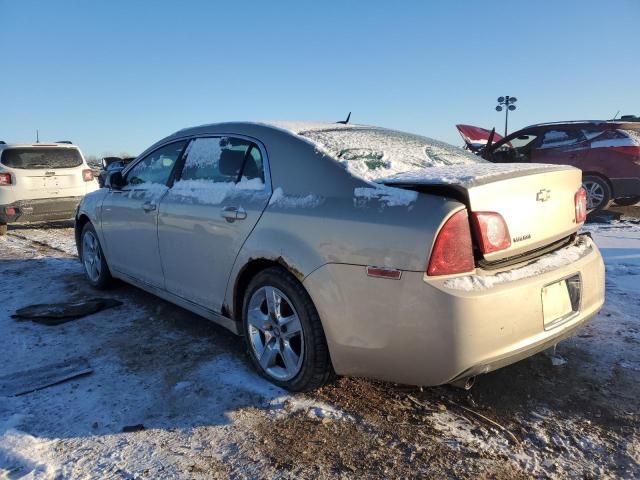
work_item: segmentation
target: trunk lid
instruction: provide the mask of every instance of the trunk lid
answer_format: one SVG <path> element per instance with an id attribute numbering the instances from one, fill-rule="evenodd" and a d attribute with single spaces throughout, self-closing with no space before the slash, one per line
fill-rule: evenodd
<path id="1" fill-rule="evenodd" d="M 485 147 L 491 135 L 492 131 L 485 128 L 462 124 L 457 124 L 456 127 L 469 149 L 474 152 L 477 152 Z M 493 133 L 492 144 L 494 144 L 504 138 L 504 137 L 496 132 Z"/>
<path id="2" fill-rule="evenodd" d="M 484 260 L 488 262 L 498 261 L 542 248 L 564 238 L 577 231 L 579 227 L 575 219 L 575 195 L 581 186 L 581 170 L 569 166 L 536 164 L 495 164 L 482 162 L 475 164 L 431 168 L 399 175 L 382 180 L 385 185 L 411 189 L 427 193 L 446 193 L 446 189 L 451 189 L 453 196 L 463 200 L 471 212 L 497 212 L 503 217 L 509 230 L 511 246 L 503 250 L 484 255 Z"/>

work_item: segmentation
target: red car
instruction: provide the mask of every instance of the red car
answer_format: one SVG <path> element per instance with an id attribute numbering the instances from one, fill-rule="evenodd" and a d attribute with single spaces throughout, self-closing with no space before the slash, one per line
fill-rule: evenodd
<path id="1" fill-rule="evenodd" d="M 468 125 L 456 125 L 468 148 L 491 162 L 502 163 L 530 163 L 565 164 L 580 168 L 583 172 L 583 184 L 588 194 L 588 210 L 597 210 L 607 208 L 613 200 L 619 205 L 632 205 L 640 202 L 640 122 L 627 121 L 574 121 L 538 124 L 527 127 L 503 137 L 492 131 Z"/>

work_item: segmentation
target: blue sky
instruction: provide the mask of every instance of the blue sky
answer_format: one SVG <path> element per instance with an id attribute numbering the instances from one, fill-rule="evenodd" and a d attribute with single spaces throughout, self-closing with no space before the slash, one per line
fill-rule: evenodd
<path id="1" fill-rule="evenodd" d="M 0 140 L 33 141 L 37 127 L 43 140 L 71 139 L 88 154 L 139 152 L 162 137 L 186 126 L 229 120 L 307 119 L 335 121 L 353 110 L 352 121 L 397 128 L 460 144 L 455 123 L 466 123 L 502 129 L 504 116 L 494 111 L 496 97 L 507 94 L 518 96 L 518 109 L 510 118 L 510 130 L 543 121 L 612 117 L 616 112 L 640 114 L 640 50 L 638 46 L 639 0 L 523 1 L 289 1 L 60 1 L 0 0 Z"/>

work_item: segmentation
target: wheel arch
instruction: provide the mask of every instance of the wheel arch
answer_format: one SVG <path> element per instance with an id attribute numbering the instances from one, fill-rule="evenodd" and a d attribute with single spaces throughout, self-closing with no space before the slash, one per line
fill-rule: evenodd
<path id="1" fill-rule="evenodd" d="M 236 276 L 233 286 L 231 301 L 223 306 L 223 314 L 234 320 L 238 325 L 242 320 L 242 306 L 245 293 L 252 279 L 262 271 L 274 267 L 279 267 L 291 275 L 299 281 L 301 285 L 305 275 L 298 269 L 289 263 L 281 256 L 276 258 L 252 258 L 243 265 Z"/>
<path id="2" fill-rule="evenodd" d="M 613 184 L 609 178 L 604 174 L 600 172 L 594 171 L 583 171 L 582 176 L 582 182 L 583 186 L 585 177 L 594 177 L 601 180 L 608 187 L 609 191 L 609 200 L 604 199 L 602 204 L 597 207 L 590 209 L 588 207 L 588 212 L 603 210 L 608 208 L 616 197 Z"/>
<path id="3" fill-rule="evenodd" d="M 604 180 L 608 185 L 612 192 L 613 192 L 613 186 L 611 181 L 606 174 L 604 174 L 601 172 L 590 170 L 583 170 L 582 173 L 583 178 L 586 176 L 593 176 L 598 177 Z"/>
<path id="4" fill-rule="evenodd" d="M 78 217 L 75 219 L 74 230 L 76 245 L 78 252 L 78 256 L 81 257 L 81 245 L 80 238 L 85 225 L 88 223 L 91 223 L 89 216 L 84 213 L 80 213 Z"/>

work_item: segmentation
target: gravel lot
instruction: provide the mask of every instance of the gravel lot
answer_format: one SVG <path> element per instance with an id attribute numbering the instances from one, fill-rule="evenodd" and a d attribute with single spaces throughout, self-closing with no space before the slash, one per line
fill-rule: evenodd
<path id="1" fill-rule="evenodd" d="M 463 478 L 596 477 L 640 477 L 640 281 L 640 222 L 625 216 L 622 220 L 589 226 L 604 255 L 607 266 L 607 301 L 601 313 L 574 337 L 558 345 L 556 352 L 546 352 L 480 378 L 469 392 L 447 387 L 422 389 L 360 379 L 343 378 L 314 393 L 291 395 L 260 379 L 251 369 L 240 339 L 201 318 L 122 283 L 103 295 L 125 301 L 123 306 L 54 327 L 9 318 L 16 309 L 30 304 L 88 298 L 97 295 L 84 283 L 69 224 L 32 228 L 14 228 L 0 240 L 0 335 L 5 341 L 0 352 L 0 376 L 80 356 L 88 359 L 94 373 L 20 397 L 0 397 L 0 478 L 294 478 L 454 476 Z M 137 426 L 138 431 L 122 433 L 125 426 Z"/>

